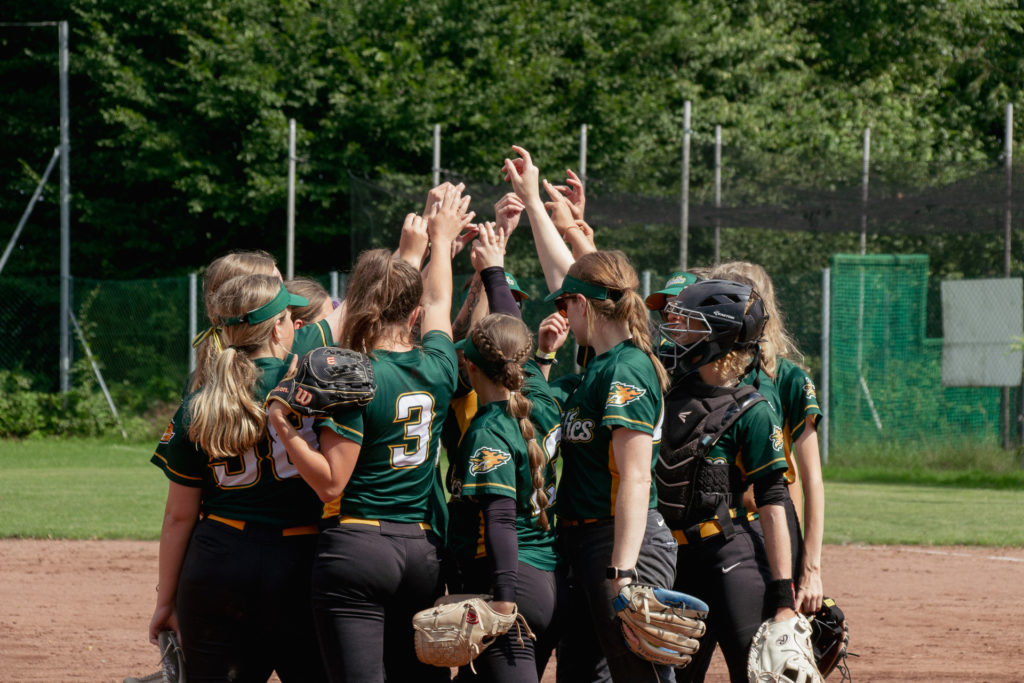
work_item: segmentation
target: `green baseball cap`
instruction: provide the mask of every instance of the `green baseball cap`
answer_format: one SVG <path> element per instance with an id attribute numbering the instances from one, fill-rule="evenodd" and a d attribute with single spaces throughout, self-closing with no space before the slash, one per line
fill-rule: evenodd
<path id="1" fill-rule="evenodd" d="M 648 310 L 657 311 L 664 309 L 667 297 L 673 297 L 679 294 L 683 289 L 699 280 L 697 276 L 691 273 L 683 271 L 676 271 L 668 279 L 663 289 L 650 294 L 645 301 Z"/>
<path id="2" fill-rule="evenodd" d="M 514 295 L 518 295 L 516 298 L 520 300 L 527 300 L 530 298 L 524 290 L 520 288 L 517 281 L 513 275 L 505 271 L 505 279 Z"/>
<path id="3" fill-rule="evenodd" d="M 224 326 L 230 326 L 240 324 L 256 324 L 270 319 L 290 306 L 307 306 L 310 302 L 304 297 L 290 293 L 282 281 L 278 294 L 267 303 L 257 308 L 238 316 L 234 316 L 221 319 L 220 324 Z"/>

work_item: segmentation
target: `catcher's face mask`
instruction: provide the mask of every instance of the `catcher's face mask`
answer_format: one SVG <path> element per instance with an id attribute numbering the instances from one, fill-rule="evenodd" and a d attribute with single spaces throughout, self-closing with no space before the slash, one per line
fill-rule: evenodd
<path id="1" fill-rule="evenodd" d="M 683 308 L 682 304 L 677 299 L 670 299 L 663 310 L 667 321 L 658 327 L 663 337 L 672 343 L 676 350 L 674 355 L 677 359 L 684 356 L 692 350 L 700 343 L 708 339 L 712 332 L 711 326 L 702 313 Z"/>

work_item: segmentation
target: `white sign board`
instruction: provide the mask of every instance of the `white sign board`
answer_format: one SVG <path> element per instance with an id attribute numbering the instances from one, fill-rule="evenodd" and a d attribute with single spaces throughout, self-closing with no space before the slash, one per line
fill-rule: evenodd
<path id="1" fill-rule="evenodd" d="M 1010 350 L 1012 346 L 1024 333 L 1024 297 L 1021 278 L 945 281 L 941 283 L 943 334 L 942 383 L 946 386 L 1017 386 L 1021 384 L 1023 352 Z"/>

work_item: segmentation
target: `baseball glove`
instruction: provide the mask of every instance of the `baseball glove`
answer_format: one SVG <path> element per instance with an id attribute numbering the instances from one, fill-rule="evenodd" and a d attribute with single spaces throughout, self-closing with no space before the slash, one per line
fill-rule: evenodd
<path id="1" fill-rule="evenodd" d="M 612 603 L 619 618 L 624 638 L 630 650 L 642 658 L 656 663 L 680 668 L 688 665 L 699 648 L 698 638 L 702 637 L 706 630 L 705 619 L 709 610 L 707 604 L 696 598 L 681 592 L 644 584 L 632 583 L 623 587 Z"/>
<path id="2" fill-rule="evenodd" d="M 124 683 L 186 683 L 186 677 L 183 652 L 173 631 L 169 630 L 162 630 L 158 636 L 158 642 L 161 653 L 161 670 L 152 674 L 140 678 L 130 677 L 124 679 Z"/>
<path id="3" fill-rule="evenodd" d="M 415 631 L 415 650 L 421 662 L 441 667 L 460 667 L 468 664 L 475 674 L 472 661 L 499 637 L 516 625 L 519 644 L 523 644 L 523 628 L 529 638 L 536 639 L 523 617 L 516 611 L 508 615 L 494 611 L 488 602 L 492 597 L 488 595 L 458 594 L 440 597 L 433 606 L 414 615 L 412 623 Z"/>
<path id="4" fill-rule="evenodd" d="M 795 617 L 777 622 L 770 619 L 763 623 L 754 636 L 748 656 L 748 683 L 823 683 L 823 678 L 816 667 L 811 640 L 811 627 L 806 617 L 798 613 Z"/>
<path id="5" fill-rule="evenodd" d="M 354 350 L 331 347 L 319 347 L 308 352 L 299 362 L 294 376 L 280 382 L 270 393 L 267 399 L 281 401 L 300 414 L 308 416 L 324 416 L 342 408 L 364 406 L 372 400 L 376 389 L 372 364 L 367 356 Z"/>
<path id="6" fill-rule="evenodd" d="M 838 666 L 843 674 L 844 681 L 847 676 L 846 662 L 849 639 L 849 628 L 843 612 L 837 605 L 834 599 L 826 597 L 820 610 L 810 618 L 812 633 L 811 638 L 815 660 L 819 671 L 824 679 Z"/>

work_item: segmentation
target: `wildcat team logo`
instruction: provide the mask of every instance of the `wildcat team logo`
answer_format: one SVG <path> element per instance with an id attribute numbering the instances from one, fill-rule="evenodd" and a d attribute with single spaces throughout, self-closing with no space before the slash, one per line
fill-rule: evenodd
<path id="1" fill-rule="evenodd" d="M 784 439 L 782 429 L 778 426 L 774 426 L 770 437 L 773 450 L 778 451 L 782 450 Z"/>
<path id="2" fill-rule="evenodd" d="M 174 424 L 172 419 L 168 424 L 160 440 L 160 444 L 167 444 L 173 438 L 174 434 Z"/>
<path id="3" fill-rule="evenodd" d="M 474 474 L 486 473 L 494 470 L 511 460 L 511 455 L 506 452 L 481 446 L 473 455 L 469 461 L 470 464 L 469 471 Z"/>
<path id="4" fill-rule="evenodd" d="M 815 386 L 810 378 L 805 378 L 804 385 L 804 392 L 807 398 L 815 400 L 817 399 Z"/>
<path id="5" fill-rule="evenodd" d="M 641 398 L 647 391 L 635 386 L 614 381 L 611 385 L 606 403 L 609 406 L 625 406 Z"/>

